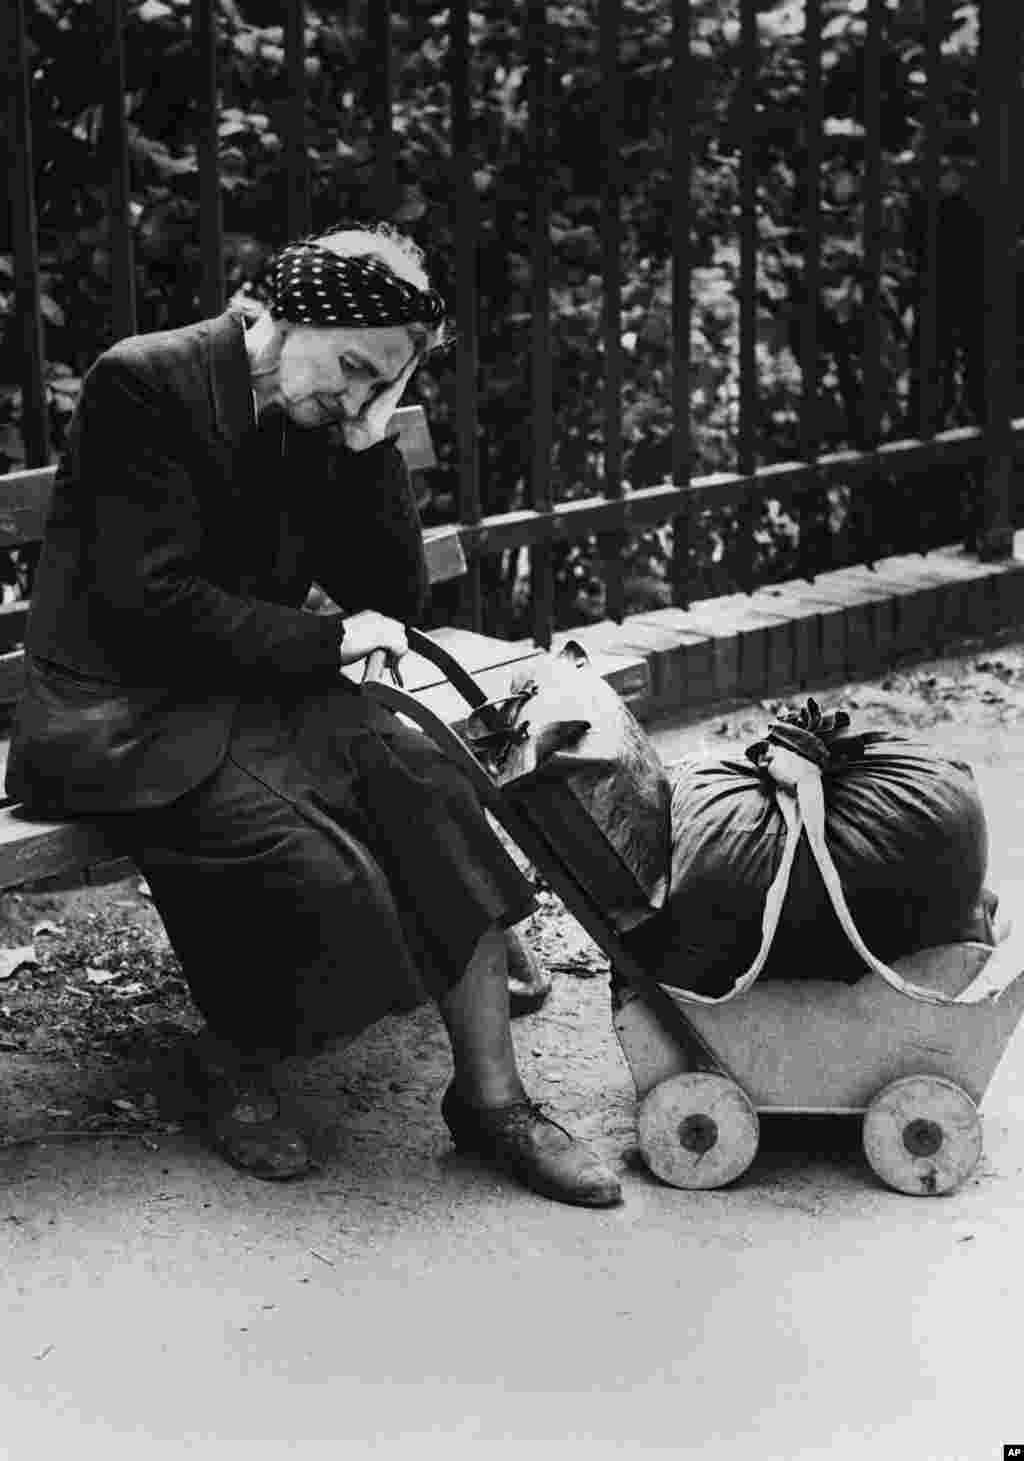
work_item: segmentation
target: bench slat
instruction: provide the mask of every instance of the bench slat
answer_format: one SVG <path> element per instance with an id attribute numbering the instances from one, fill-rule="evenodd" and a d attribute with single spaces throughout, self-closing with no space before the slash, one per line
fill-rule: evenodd
<path id="1" fill-rule="evenodd" d="M 56 468 L 51 466 L 0 475 L 0 547 L 16 547 L 41 541 L 52 491 Z"/>
<path id="2" fill-rule="evenodd" d="M 0 655 L 0 706 L 8 706 L 14 704 L 20 696 L 24 681 L 24 651 L 20 649 Z"/>
<path id="3" fill-rule="evenodd" d="M 9 651 L 20 645 L 24 639 L 28 608 L 28 600 L 20 600 L 5 604 L 0 604 L 0 653 Z"/>
<path id="4" fill-rule="evenodd" d="M 96 863 L 111 861 L 122 855 L 100 826 L 90 821 L 51 823 L 30 819 L 17 808 L 0 810 L 0 888 L 8 888 L 78 870 Z"/>

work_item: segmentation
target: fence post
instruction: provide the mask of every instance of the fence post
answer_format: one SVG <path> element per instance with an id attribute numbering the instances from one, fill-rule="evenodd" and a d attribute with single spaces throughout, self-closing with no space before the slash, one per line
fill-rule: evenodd
<path id="1" fill-rule="evenodd" d="M 452 0 L 450 30 L 451 144 L 454 206 L 455 314 L 458 342 L 455 364 L 456 378 L 455 411 L 459 469 L 458 513 L 460 521 L 472 526 L 481 519 L 480 480 L 477 432 L 478 399 L 477 276 L 478 212 L 472 148 L 472 103 L 470 57 L 470 0 Z M 471 555 L 462 604 L 473 630 L 481 631 L 483 614 L 480 556 Z"/>
<path id="2" fill-rule="evenodd" d="M 756 281 L 758 256 L 757 189 L 754 148 L 757 131 L 756 91 L 758 51 L 756 0 L 740 0 L 740 90 L 739 113 L 741 120 L 739 195 L 740 200 L 739 349 L 739 404 L 738 471 L 745 476 L 753 476 L 757 463 L 757 418 L 759 394 L 756 349 L 757 313 Z M 753 592 L 755 577 L 756 546 L 754 536 L 758 514 L 756 488 L 751 485 L 737 511 L 738 541 L 736 551 L 739 585 L 745 592 Z"/>
<path id="3" fill-rule="evenodd" d="M 1016 257 L 1018 218 L 1017 194 L 1019 182 L 1011 173 L 1014 127 L 1019 115 L 1020 6 L 1000 0 L 981 0 L 981 25 L 979 78 L 981 177 L 984 194 L 985 313 L 985 467 L 981 519 L 977 542 L 980 557 L 990 559 L 1011 555 L 1013 546 L 1013 447 L 1012 422 L 1016 384 Z"/>
<path id="4" fill-rule="evenodd" d="M 126 87 L 123 25 L 124 19 L 124 0 L 101 0 L 101 15 L 104 22 L 107 43 L 104 69 L 103 122 L 104 149 L 109 179 L 109 216 L 113 335 L 117 340 L 133 334 L 137 329 L 134 252 L 131 207 L 131 186 L 125 99 Z"/>
<path id="5" fill-rule="evenodd" d="M 804 252 L 803 261 L 804 305 L 800 323 L 801 402 L 800 407 L 800 435 L 802 460 L 814 465 L 821 452 L 820 330 L 821 292 L 821 218 L 824 106 L 822 64 L 822 0 L 805 0 L 804 64 L 805 82 L 804 93 L 806 160 L 804 172 Z M 827 497 L 816 474 L 800 502 L 798 559 L 803 576 L 813 580 L 814 564 L 825 534 L 810 527 L 814 521 L 827 519 Z"/>
<path id="6" fill-rule="evenodd" d="M 690 409 L 691 249 L 690 163 L 692 108 L 692 87 L 690 53 L 690 0 L 674 0 L 672 40 L 672 307 L 673 366 L 671 463 L 673 483 L 677 486 L 688 486 L 692 475 Z M 674 603 L 687 608 L 692 597 L 691 564 L 692 523 L 690 511 L 684 508 L 673 517 L 671 576 Z"/>
<path id="7" fill-rule="evenodd" d="M 35 467 L 49 462 L 50 446 L 48 413 L 44 381 L 44 342 L 40 302 L 38 245 L 32 150 L 31 100 L 25 35 L 25 0 L 8 0 L 0 6 L 3 44 L 3 73 L 6 83 L 7 174 L 9 187 L 10 229 L 14 259 L 14 283 L 17 338 L 20 344 L 22 404 L 21 429 L 27 465 Z"/>
<path id="8" fill-rule="evenodd" d="M 600 7 L 600 30 L 604 172 L 601 221 L 602 246 L 604 378 L 604 497 L 613 500 L 622 499 L 623 436 L 622 415 L 623 353 L 621 339 L 621 303 L 622 281 L 621 242 L 622 167 L 621 162 L 622 93 L 618 48 L 622 9 L 621 0 L 604 0 Z M 622 552 L 627 536 L 625 529 L 600 534 L 599 544 L 606 586 L 606 615 L 619 623 L 625 616 L 624 570 Z"/>
<path id="9" fill-rule="evenodd" d="M 886 12 L 885 0 L 868 0 L 866 33 L 864 44 L 864 164 L 862 188 L 862 291 L 861 434 L 859 445 L 864 451 L 875 451 L 881 443 L 883 415 L 882 304 L 883 230 L 882 66 Z M 857 560 L 874 563 L 873 498 L 884 480 L 873 475 L 853 489 L 845 537 Z"/>
<path id="10" fill-rule="evenodd" d="M 201 285 L 200 302 L 203 313 L 210 316 L 220 313 L 224 303 L 223 235 L 219 169 L 216 14 L 214 0 L 192 0 L 192 30 L 198 85 L 197 108 L 197 149 L 199 176 Z"/>
<path id="11" fill-rule="evenodd" d="M 916 363 L 918 384 L 916 428 L 921 439 L 930 439 L 938 431 L 939 369 L 937 337 L 938 249 L 940 169 L 943 150 L 944 84 L 942 49 L 943 18 L 942 7 L 932 6 L 926 18 L 926 83 L 922 169 L 922 257 L 917 290 L 918 338 L 919 348 Z"/>
<path id="12" fill-rule="evenodd" d="M 288 96 L 286 119 L 285 157 L 287 196 L 286 218 L 288 239 L 293 240 L 308 234 L 311 229 L 311 207 L 308 158 L 306 148 L 306 109 L 305 32 L 306 10 L 305 0 L 291 0 L 284 6 L 285 16 L 284 33 L 285 67 Z"/>
<path id="13" fill-rule="evenodd" d="M 526 0 L 523 19 L 528 81 L 528 145 L 534 193 L 532 275 L 531 402 L 531 433 L 530 494 L 532 507 L 539 513 L 551 514 L 551 447 L 553 431 L 552 354 L 550 323 L 550 214 L 551 206 L 548 150 L 550 70 L 547 48 L 549 38 L 545 0 Z M 531 543 L 530 560 L 534 639 L 543 649 L 550 646 L 554 620 L 553 556 L 550 538 Z"/>
<path id="14" fill-rule="evenodd" d="M 396 154 L 392 108 L 393 67 L 392 12 L 391 0 L 370 0 L 368 11 L 368 35 L 374 75 L 372 98 L 374 153 L 374 192 L 376 199 L 376 210 L 382 218 L 392 215 L 397 209 L 400 200 L 397 191 Z"/>

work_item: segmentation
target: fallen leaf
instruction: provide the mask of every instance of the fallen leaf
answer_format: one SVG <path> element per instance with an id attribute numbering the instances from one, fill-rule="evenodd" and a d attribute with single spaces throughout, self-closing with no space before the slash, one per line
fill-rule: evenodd
<path id="1" fill-rule="evenodd" d="M 87 967 L 84 972 L 85 976 L 89 983 L 96 985 L 102 985 L 110 982 L 119 976 L 109 970 L 98 967 Z"/>
<path id="2" fill-rule="evenodd" d="M 38 962 L 34 948 L 30 945 L 13 948 L 0 948 L 0 981 L 12 977 L 21 968 L 27 965 L 33 965 Z"/>
<path id="3" fill-rule="evenodd" d="M 32 930 L 33 938 L 43 935 L 58 937 L 63 934 L 63 926 L 51 920 L 42 920 L 34 925 Z"/>

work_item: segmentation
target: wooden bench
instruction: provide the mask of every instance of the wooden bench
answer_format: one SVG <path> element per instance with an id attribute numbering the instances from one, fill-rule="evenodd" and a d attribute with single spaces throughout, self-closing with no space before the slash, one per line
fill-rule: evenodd
<path id="1" fill-rule="evenodd" d="M 86 818 L 55 822 L 38 819 L 0 795 L 0 892 L 42 881 L 103 881 L 130 871 L 130 864 L 112 848 L 101 826 Z M 40 543 L 55 475 L 54 466 L 0 475 L 0 549 L 24 548 Z M 22 599 L 0 605 L 0 712 L 9 716 L 22 687 L 24 672 L 23 638 L 29 602 Z M 434 633 L 472 671 L 481 671 L 485 686 L 500 668 L 537 653 L 530 644 L 508 645 L 457 629 L 442 629 Z M 466 571 L 466 562 L 457 528 L 442 527 L 424 529 L 424 546 L 431 585 L 457 578 Z M 423 407 L 400 408 L 391 424 L 398 429 L 398 444 L 412 473 L 436 465 L 436 458 Z M 411 655 L 403 663 L 403 679 L 412 693 L 444 693 L 439 672 L 423 658 Z M 0 789 L 10 741 L 0 737 Z"/>

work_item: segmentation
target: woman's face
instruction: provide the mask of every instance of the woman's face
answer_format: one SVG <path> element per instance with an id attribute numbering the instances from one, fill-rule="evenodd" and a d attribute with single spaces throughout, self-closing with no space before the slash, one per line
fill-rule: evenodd
<path id="1" fill-rule="evenodd" d="M 308 428 L 357 418 L 372 400 L 396 381 L 415 354 L 412 338 L 404 327 L 350 328 L 288 325 L 279 360 L 278 393 L 281 406 L 295 423 Z"/>

